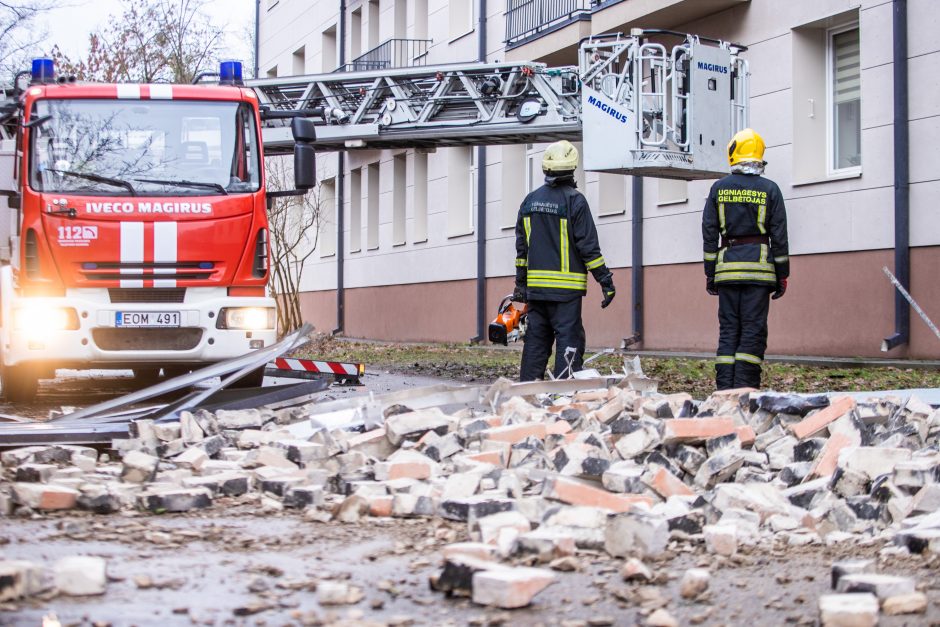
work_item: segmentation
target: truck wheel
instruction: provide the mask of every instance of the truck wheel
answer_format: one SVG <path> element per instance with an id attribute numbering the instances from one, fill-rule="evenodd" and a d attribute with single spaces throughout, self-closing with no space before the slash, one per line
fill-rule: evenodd
<path id="1" fill-rule="evenodd" d="M 159 380 L 160 368 L 134 368 L 133 372 L 135 380 L 140 383 L 146 385 L 153 385 Z"/>
<path id="2" fill-rule="evenodd" d="M 0 388 L 3 396 L 7 401 L 15 403 L 29 402 L 35 398 L 38 387 L 38 376 L 35 370 L 26 366 L 11 366 L 0 369 Z"/>
<path id="3" fill-rule="evenodd" d="M 252 371 L 231 385 L 232 388 L 243 388 L 262 387 L 263 385 L 265 367 L 263 366 L 253 371 Z"/>

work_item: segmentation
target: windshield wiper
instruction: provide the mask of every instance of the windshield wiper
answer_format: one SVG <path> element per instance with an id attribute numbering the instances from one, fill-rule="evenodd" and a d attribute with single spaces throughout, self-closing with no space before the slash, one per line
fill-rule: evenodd
<path id="1" fill-rule="evenodd" d="M 136 196 L 137 192 L 131 183 L 122 179 L 107 177 L 99 175 L 68 170 L 64 170 L 49 168 L 45 168 L 43 172 L 50 172 L 54 173 L 106 184 L 127 189 L 131 195 Z"/>
<path id="2" fill-rule="evenodd" d="M 156 184 L 173 185 L 181 187 L 207 188 L 215 190 L 224 195 L 228 195 L 228 191 L 221 184 L 213 182 L 207 182 L 183 180 L 167 180 L 153 179 L 135 178 L 134 181 L 148 183 Z"/>

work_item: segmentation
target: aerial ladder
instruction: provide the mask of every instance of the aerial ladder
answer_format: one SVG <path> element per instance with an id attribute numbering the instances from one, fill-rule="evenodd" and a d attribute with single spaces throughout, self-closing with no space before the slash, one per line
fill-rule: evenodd
<path id="1" fill-rule="evenodd" d="M 578 66 L 552 67 L 532 62 L 468 63 L 258 79 L 246 82 L 258 95 L 266 122 L 262 132 L 266 154 L 285 154 L 295 149 L 296 131 L 291 118 L 303 118 L 313 123 L 314 132 L 304 138 L 318 152 L 364 149 L 427 148 L 550 142 L 560 139 L 583 142 L 584 170 L 687 180 L 717 178 L 727 173 L 726 141 L 734 132 L 748 126 L 748 63 L 741 56 L 745 46 L 671 31 L 634 29 L 628 36 L 618 33 L 587 38 L 580 46 Z"/>

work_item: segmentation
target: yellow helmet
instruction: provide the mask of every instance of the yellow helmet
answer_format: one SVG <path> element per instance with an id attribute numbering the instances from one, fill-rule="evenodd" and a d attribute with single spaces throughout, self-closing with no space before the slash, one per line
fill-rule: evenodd
<path id="1" fill-rule="evenodd" d="M 728 146 L 728 154 L 729 162 L 731 166 L 744 162 L 763 162 L 763 156 L 765 148 L 765 143 L 761 136 L 752 129 L 748 128 L 740 131 L 735 134 Z"/>
<path id="2" fill-rule="evenodd" d="M 565 171 L 572 171 L 576 169 L 578 165 L 579 154 L 577 148 L 567 140 L 561 140 L 550 145 L 545 151 L 543 155 L 542 166 L 544 172 L 551 173 Z"/>

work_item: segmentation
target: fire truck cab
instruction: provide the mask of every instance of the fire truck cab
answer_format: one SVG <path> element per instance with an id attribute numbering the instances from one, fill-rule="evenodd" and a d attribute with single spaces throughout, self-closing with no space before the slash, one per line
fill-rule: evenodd
<path id="1" fill-rule="evenodd" d="M 19 92 L 6 112 L 7 138 L 0 149 L 0 192 L 8 196 L 9 262 L 0 267 L 0 375 L 4 397 L 15 402 L 33 397 L 39 378 L 55 377 L 55 368 L 132 368 L 138 377 L 155 377 L 161 369 L 173 374 L 260 348 L 275 342 L 275 301 L 267 295 L 269 246 L 258 100 L 253 90 L 240 85 L 240 67 L 223 67 L 221 84 L 82 84 L 54 79 L 50 60 L 34 60 L 30 85 Z M 260 385 L 261 370 L 247 381 Z"/>

